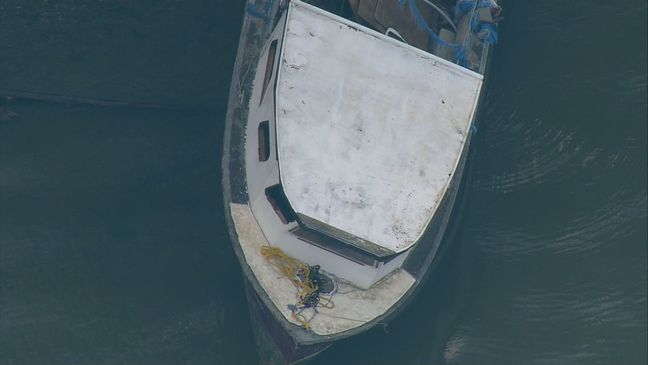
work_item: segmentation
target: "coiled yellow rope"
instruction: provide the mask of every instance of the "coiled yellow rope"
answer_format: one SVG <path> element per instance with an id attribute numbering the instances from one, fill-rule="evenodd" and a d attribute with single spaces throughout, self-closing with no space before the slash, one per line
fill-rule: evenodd
<path id="1" fill-rule="evenodd" d="M 310 270 L 309 266 L 296 259 L 285 254 L 280 248 L 276 247 L 264 246 L 261 250 L 263 257 L 270 263 L 277 268 L 282 275 L 289 279 L 298 290 L 298 295 L 301 300 L 318 289 L 308 280 Z"/>
<path id="2" fill-rule="evenodd" d="M 314 293 L 318 292 L 320 288 L 310 280 L 310 267 L 306 264 L 294 258 L 289 256 L 278 247 L 263 246 L 261 250 L 261 253 L 265 260 L 277 268 L 282 275 L 290 280 L 297 290 L 297 305 L 293 307 L 301 306 L 300 311 L 292 313 L 293 317 L 306 329 L 310 329 L 310 322 L 314 317 L 316 313 L 308 319 L 301 313 L 301 309 L 304 309 L 305 301 L 308 298 Z M 320 297 L 320 301 L 318 302 L 318 306 L 325 308 L 331 309 L 335 306 L 330 297 Z"/>

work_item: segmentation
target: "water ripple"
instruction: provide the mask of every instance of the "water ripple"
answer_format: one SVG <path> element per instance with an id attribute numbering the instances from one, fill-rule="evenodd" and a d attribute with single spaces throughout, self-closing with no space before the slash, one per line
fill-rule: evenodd
<path id="1" fill-rule="evenodd" d="M 473 186 L 475 190 L 495 192 L 506 194 L 511 192 L 522 186 L 539 184 L 563 179 L 565 175 L 570 175 L 574 173 L 574 169 L 565 167 L 572 166 L 583 166 L 600 157 L 602 150 L 594 148 L 588 151 L 584 147 L 584 141 L 576 136 L 574 132 L 545 125 L 539 117 L 527 122 L 518 119 L 514 110 L 505 120 L 495 123 L 488 131 L 481 142 L 488 151 L 488 158 L 492 160 L 494 154 L 508 155 L 512 163 L 501 167 L 508 170 L 499 172 L 491 169 L 479 169 Z M 483 158 L 477 165 L 482 166 L 488 163 Z"/>
<path id="2" fill-rule="evenodd" d="M 595 253 L 597 249 L 608 244 L 613 244 L 634 231 L 633 227 L 639 222 L 646 219 L 646 208 L 648 204 L 648 199 L 645 193 L 632 197 L 624 197 L 623 190 L 612 195 L 597 208 L 589 212 L 580 212 L 573 218 L 556 229 L 542 233 L 532 233 L 527 226 L 512 226 L 510 222 L 489 217 L 486 211 L 481 219 L 484 223 L 469 233 L 478 243 L 485 253 L 493 254 L 508 261 L 515 261 L 526 260 L 526 256 L 542 252 L 561 257 L 570 254 L 582 254 Z"/>

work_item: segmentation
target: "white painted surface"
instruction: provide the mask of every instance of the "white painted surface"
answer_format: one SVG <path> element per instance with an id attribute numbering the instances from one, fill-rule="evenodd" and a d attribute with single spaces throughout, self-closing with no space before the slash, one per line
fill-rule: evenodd
<path id="1" fill-rule="evenodd" d="M 246 140 L 245 151 L 247 192 L 254 211 L 258 209 L 260 213 L 263 209 L 263 204 L 268 205 L 265 195 L 265 188 L 279 183 L 279 175 L 276 150 L 274 110 L 275 98 L 273 87 L 278 76 L 277 68 L 279 63 L 281 42 L 283 34 L 283 26 L 286 18 L 283 17 L 265 45 L 260 55 L 256 70 L 250 70 L 255 73 L 252 90 L 248 107 L 248 121 L 246 131 Z M 259 161 L 258 150 L 258 126 L 265 121 L 269 121 L 270 155 L 267 161 Z M 275 57 L 275 63 L 272 67 L 274 71 L 268 83 L 268 87 L 262 101 L 261 97 L 269 50 L 269 46 L 273 40 L 278 40 L 278 46 Z M 281 221 L 270 207 L 267 216 L 272 219 L 272 223 L 269 227 L 281 225 Z"/>
<path id="2" fill-rule="evenodd" d="M 414 278 L 404 270 L 398 270 L 368 290 L 363 290 L 345 283 L 339 283 L 338 293 L 331 297 L 336 306 L 332 309 L 318 308 L 319 313 L 315 316 L 311 322 L 312 331 L 321 335 L 329 335 L 352 329 L 370 321 L 383 314 L 399 300 L 415 282 Z M 300 325 L 298 321 L 293 318 L 291 311 L 286 307 L 290 304 L 295 304 L 297 299 L 297 290 L 288 279 L 284 277 L 261 256 L 261 247 L 269 245 L 248 205 L 242 204 L 229 204 L 240 244 L 246 260 L 260 284 L 276 307 L 289 322 Z M 309 311 L 305 316 L 311 316 Z"/>
<path id="3" fill-rule="evenodd" d="M 404 252 L 401 256 L 377 267 L 360 264 L 300 240 L 294 235 L 288 231 L 295 227 L 298 223 L 283 224 L 265 196 L 265 188 L 279 183 L 279 169 L 276 155 L 275 126 L 275 112 L 274 108 L 275 94 L 272 89 L 276 79 L 279 60 L 279 48 L 275 62 L 275 70 L 268 84 L 269 88 L 261 101 L 263 81 L 265 74 L 270 41 L 277 40 L 280 46 L 284 31 L 285 16 L 279 20 L 277 27 L 272 33 L 259 58 L 258 66 L 255 71 L 255 77 L 249 104 L 248 122 L 246 130 L 245 158 L 246 162 L 246 176 L 247 188 L 251 209 L 261 229 L 266 240 L 272 244 L 280 247 L 288 254 L 310 265 L 320 265 L 324 270 L 352 283 L 360 288 L 368 288 L 400 266 L 405 259 L 408 253 Z M 270 158 L 266 161 L 259 161 L 258 154 L 258 127 L 260 122 L 269 120 L 270 130 Z"/>
<path id="4" fill-rule="evenodd" d="M 276 124 L 280 175 L 288 199 L 296 211 L 390 250 L 401 252 L 412 246 L 421 236 L 442 198 L 459 159 L 475 110 L 482 81 L 481 76 L 436 57 L 300 2 L 291 2 L 287 22 L 276 95 Z"/>

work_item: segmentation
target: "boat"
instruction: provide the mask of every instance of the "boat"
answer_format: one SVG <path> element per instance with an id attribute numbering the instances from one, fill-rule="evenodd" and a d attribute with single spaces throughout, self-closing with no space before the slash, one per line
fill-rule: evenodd
<path id="1" fill-rule="evenodd" d="M 233 247 L 242 268 L 252 323 L 263 363 L 294 364 L 307 360 L 337 342 L 389 322 L 411 301 L 448 244 L 444 237 L 463 180 L 486 70 L 496 40 L 501 8 L 494 0 L 397 0 L 291 1 L 251 0 L 247 4 L 231 86 L 225 129 L 223 160 L 223 187 L 226 218 Z"/>

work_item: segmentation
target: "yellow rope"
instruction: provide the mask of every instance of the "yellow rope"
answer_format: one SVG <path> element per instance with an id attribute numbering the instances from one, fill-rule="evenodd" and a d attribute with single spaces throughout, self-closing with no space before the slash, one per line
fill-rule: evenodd
<path id="1" fill-rule="evenodd" d="M 310 269 L 307 265 L 298 260 L 287 255 L 278 247 L 263 246 L 261 249 L 261 253 L 266 260 L 279 270 L 280 273 L 291 281 L 299 292 L 300 299 L 317 290 L 309 280 L 299 280 L 298 274 L 302 275 L 304 278 L 308 278 L 308 276 Z"/>
<path id="2" fill-rule="evenodd" d="M 280 248 L 276 247 L 265 246 L 260 250 L 264 258 L 279 270 L 282 275 L 289 279 L 298 290 L 298 296 L 301 302 L 301 300 L 318 289 L 308 279 L 310 271 L 309 266 L 296 259 L 289 256 L 283 252 Z M 305 280 L 300 280 L 299 276 L 303 277 Z"/>
<path id="3" fill-rule="evenodd" d="M 310 321 L 314 318 L 314 313 L 313 315 L 310 319 L 306 319 L 306 318 L 303 314 L 292 312 L 292 317 L 298 321 L 302 326 L 304 329 L 309 330 L 311 329 Z"/>
<path id="4" fill-rule="evenodd" d="M 320 289 L 309 279 L 310 267 L 302 262 L 294 258 L 289 256 L 277 247 L 264 246 L 261 250 L 262 255 L 264 259 L 276 267 L 281 274 L 290 280 L 297 290 L 297 305 L 304 305 L 304 300 Z M 306 329 L 310 329 L 310 322 L 314 316 L 308 319 L 300 312 L 295 313 L 293 310 L 292 316 Z M 329 298 L 320 296 L 319 306 L 330 309 L 334 307 L 333 301 Z"/>

